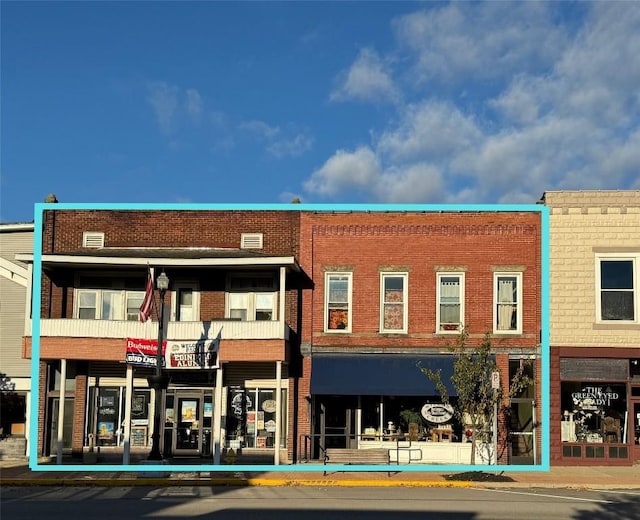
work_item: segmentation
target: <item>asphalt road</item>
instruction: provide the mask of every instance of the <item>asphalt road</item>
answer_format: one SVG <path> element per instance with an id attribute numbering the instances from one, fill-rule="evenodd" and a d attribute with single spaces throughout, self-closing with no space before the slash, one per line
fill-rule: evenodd
<path id="1" fill-rule="evenodd" d="M 237 488 L 184 486 L 163 488 L 125 487 L 34 487 L 3 487 L 0 491 L 0 519 L 5 520 L 25 520 L 29 519 L 64 520 L 82 519 L 99 520 L 122 520 L 130 518 L 147 518 L 156 520 L 181 518 L 190 519 L 208 518 L 219 520 L 328 520 L 332 519 L 351 520 L 465 520 L 538 519 L 615 520 L 640 519 L 640 491 L 551 490 L 537 489 L 533 490 L 429 488 L 335 488 L 247 487 Z"/>

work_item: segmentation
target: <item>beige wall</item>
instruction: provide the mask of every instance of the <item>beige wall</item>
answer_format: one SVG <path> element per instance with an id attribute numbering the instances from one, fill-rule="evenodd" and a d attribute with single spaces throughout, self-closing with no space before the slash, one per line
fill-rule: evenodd
<path id="1" fill-rule="evenodd" d="M 12 280 L 0 275 L 0 372 L 12 378 L 14 383 L 16 378 L 30 378 L 30 360 L 22 359 L 22 337 L 24 332 L 25 306 L 27 295 L 27 288 Z M 31 253 L 33 249 L 33 227 L 24 230 L 22 225 L 0 225 L 0 256 L 5 259 L 24 268 L 26 264 L 16 261 L 15 254 L 22 253 Z"/>
<path id="2" fill-rule="evenodd" d="M 596 347 L 600 346 L 619 347 L 640 347 L 640 319 L 634 324 L 596 324 L 596 254 L 605 252 L 628 253 L 640 254 L 640 191 L 590 191 L 576 192 L 546 192 L 545 203 L 550 209 L 550 333 L 552 346 Z M 640 309 L 636 309 L 636 315 L 640 314 Z M 640 269 L 639 261 L 635 270 Z M 636 272 L 636 281 L 640 278 Z"/>

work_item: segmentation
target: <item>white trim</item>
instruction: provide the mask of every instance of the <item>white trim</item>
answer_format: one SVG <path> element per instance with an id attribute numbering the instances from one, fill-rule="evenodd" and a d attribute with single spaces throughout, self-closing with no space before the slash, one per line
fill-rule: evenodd
<path id="1" fill-rule="evenodd" d="M 352 333 L 353 309 L 353 301 L 352 297 L 353 287 L 353 272 L 326 272 L 324 279 L 324 308 L 323 312 L 324 316 L 323 320 L 324 326 L 324 332 L 334 334 Z M 329 329 L 329 277 L 340 277 L 346 277 L 348 286 L 347 308 L 348 316 L 346 329 Z"/>
<path id="2" fill-rule="evenodd" d="M 120 265 L 143 266 L 151 265 L 174 266 L 223 266 L 289 266 L 298 269 L 295 257 L 269 257 L 263 258 L 259 257 L 245 258 L 198 258 L 194 259 L 176 258 L 133 258 L 66 255 L 42 255 L 42 263 L 81 265 Z M 19 261 L 33 262 L 33 254 L 18 254 L 14 257 Z"/>
<path id="3" fill-rule="evenodd" d="M 599 253 L 595 255 L 595 263 L 594 267 L 595 273 L 595 310 L 596 314 L 595 319 L 596 323 L 613 325 L 618 324 L 637 324 L 640 320 L 640 275 L 638 268 L 640 264 L 640 253 Z M 602 260 L 607 261 L 631 261 L 633 270 L 632 277 L 633 288 L 629 291 L 633 294 L 634 316 L 632 320 L 603 320 L 601 317 L 601 272 L 600 265 Z"/>
<path id="4" fill-rule="evenodd" d="M 171 312 L 171 316 L 170 321 L 186 321 L 188 320 L 177 320 L 179 307 L 178 296 L 180 290 L 185 289 L 192 289 L 192 295 L 193 319 L 188 321 L 200 321 L 200 291 L 198 282 L 194 280 L 184 279 L 178 279 L 180 280 L 170 282 L 172 286 L 170 300 Z"/>
<path id="5" fill-rule="evenodd" d="M 435 334 L 459 334 L 465 322 L 465 272 L 436 272 L 436 323 Z M 440 326 L 441 284 L 441 279 L 444 277 L 454 277 L 459 279 L 459 299 L 460 311 L 459 315 L 460 321 L 456 330 L 441 330 Z"/>
<path id="6" fill-rule="evenodd" d="M 12 224 L 0 224 L 0 232 L 28 231 L 34 231 L 34 223 L 14 223 Z"/>
<path id="7" fill-rule="evenodd" d="M 522 334 L 523 312 L 523 272 L 493 272 L 493 293 L 492 297 L 493 313 L 493 334 L 500 335 L 517 335 Z M 497 325 L 498 315 L 497 311 L 498 303 L 498 282 L 499 278 L 516 278 L 517 288 L 516 286 L 517 298 L 515 303 L 517 314 L 516 330 L 498 330 Z"/>
<path id="8" fill-rule="evenodd" d="M 380 272 L 380 333 L 407 333 L 408 329 L 408 272 L 392 272 Z M 402 329 L 384 329 L 384 307 L 385 303 L 384 298 L 384 280 L 387 278 L 402 278 L 403 282 L 403 299 L 402 303 L 403 307 L 403 325 Z"/>
<path id="9" fill-rule="evenodd" d="M 29 272 L 27 268 L 14 263 L 0 256 L 0 276 L 12 281 L 24 287 L 27 287 Z"/>

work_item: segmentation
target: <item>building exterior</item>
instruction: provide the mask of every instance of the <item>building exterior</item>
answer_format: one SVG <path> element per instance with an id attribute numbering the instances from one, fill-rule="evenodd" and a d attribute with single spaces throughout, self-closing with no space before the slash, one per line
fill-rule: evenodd
<path id="1" fill-rule="evenodd" d="M 545 193 L 543 201 L 550 209 L 550 320 L 551 355 L 550 361 L 551 465 L 625 465 L 640 462 L 640 191 L 553 191 Z"/>
<path id="2" fill-rule="evenodd" d="M 479 343 L 487 332 L 491 334 L 494 355 L 501 374 L 500 383 L 504 389 L 519 366 L 530 361 L 533 380 L 539 375 L 541 311 L 541 217 L 539 212 L 303 212 L 301 216 L 300 266 L 312 279 L 313 291 L 305 291 L 302 308 L 302 350 L 304 358 L 298 405 L 301 420 L 300 453 L 311 458 L 320 458 L 327 447 L 359 448 L 404 446 L 391 454 L 403 463 L 471 463 L 466 425 L 459 424 L 443 404 L 435 386 L 416 365 L 441 370 L 445 382 L 452 373 L 454 359 L 447 347 L 466 327 L 471 345 Z M 536 383 L 505 404 L 510 413 L 501 413 L 497 453 L 498 463 L 534 464 L 540 461 L 540 385 Z M 496 462 L 495 451 L 477 455 L 476 462 Z M 411 427 L 410 413 L 418 414 Z M 448 388 L 455 402 L 455 389 Z M 398 438 L 411 441 L 399 445 Z"/>
<path id="3" fill-rule="evenodd" d="M 204 457 L 220 463 L 229 449 L 244 457 L 263 456 L 278 464 L 294 457 L 296 380 L 299 363 L 299 294 L 305 278 L 298 264 L 299 212 L 278 211 L 112 211 L 46 210 L 43 215 L 42 278 L 40 336 L 40 404 L 38 453 L 44 455 L 106 456 L 143 457 L 148 453 L 154 428 L 155 392 L 149 387 L 148 376 L 153 375 L 159 336 L 158 316 L 164 307 L 164 363 L 170 378 L 168 389 L 162 394 L 161 444 L 165 457 Z M 142 323 L 138 316 L 149 274 L 154 281 L 163 271 L 170 280 L 163 307 L 156 293 L 150 320 Z M 30 330 L 24 337 L 24 356 L 31 357 Z"/>
<path id="4" fill-rule="evenodd" d="M 517 395 L 504 399 L 497 426 L 486 424 L 486 430 L 497 431 L 496 444 L 478 451 L 476 463 L 535 464 L 541 460 L 540 373 L 541 296 L 541 212 L 455 211 L 340 212 L 304 210 L 274 211 L 171 210 L 167 211 L 46 209 L 43 216 L 38 439 L 38 454 L 61 457 L 65 452 L 88 460 L 113 454 L 127 462 L 133 457 L 145 458 L 151 448 L 156 394 L 148 379 L 154 374 L 161 322 L 165 323 L 161 356 L 170 382 L 161 396 L 161 446 L 164 456 L 211 458 L 215 464 L 233 457 L 279 463 L 321 459 L 323 450 L 330 447 L 394 447 L 398 462 L 468 464 L 471 454 L 467 425 L 457 421 L 419 366 L 440 370 L 446 382 L 455 362 L 448 347 L 465 330 L 470 345 L 477 345 L 489 333 L 501 388 L 508 388 L 515 371 L 524 366 L 534 382 Z M 149 275 L 155 282 L 162 272 L 171 280 L 163 305 L 157 297 L 149 322 L 138 321 Z M 31 320 L 25 319 L 24 357 L 31 357 Z M 18 261 L 32 262 L 32 254 L 21 254 Z M 454 403 L 456 389 L 448 385 Z"/>
<path id="5" fill-rule="evenodd" d="M 29 400 L 31 385 L 30 372 L 31 368 L 28 360 L 22 358 L 22 337 L 24 333 L 25 314 L 28 308 L 26 287 L 30 284 L 31 275 L 30 266 L 15 259 L 15 254 L 33 251 L 33 224 L 29 223 L 0 224 L 0 292 L 1 296 L 0 309 L 0 359 L 2 363 L 0 370 L 0 458 L 24 457 L 28 448 L 29 426 Z"/>

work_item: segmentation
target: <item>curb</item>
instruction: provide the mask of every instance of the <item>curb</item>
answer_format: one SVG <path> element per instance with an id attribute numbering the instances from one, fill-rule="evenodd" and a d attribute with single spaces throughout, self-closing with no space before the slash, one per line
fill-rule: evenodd
<path id="1" fill-rule="evenodd" d="M 231 487 L 249 486 L 262 487 L 418 487 L 467 488 L 474 487 L 474 482 L 412 481 L 378 481 L 356 480 L 305 480 L 254 478 L 244 479 L 191 479 L 171 480 L 155 478 L 91 479 L 82 480 L 78 479 L 62 479 L 41 478 L 37 479 L 0 479 L 0 486 L 9 486 L 18 487 L 27 486 L 86 487 L 90 486 L 99 487 L 165 487 L 188 486 Z"/>

